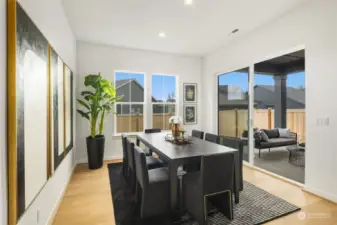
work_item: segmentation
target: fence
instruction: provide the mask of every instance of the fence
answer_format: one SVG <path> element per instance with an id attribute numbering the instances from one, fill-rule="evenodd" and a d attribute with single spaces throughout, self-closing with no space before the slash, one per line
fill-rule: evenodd
<path id="1" fill-rule="evenodd" d="M 247 131 L 248 110 L 243 110 L 240 109 L 236 110 L 225 110 L 219 112 L 219 134 L 226 136 L 240 137 L 245 129 Z M 297 133 L 299 142 L 305 141 L 305 109 L 287 109 L 287 127 L 293 132 Z M 274 110 L 270 109 L 255 109 L 254 114 L 254 126 L 259 128 L 268 129 L 274 128 Z"/>
<path id="2" fill-rule="evenodd" d="M 137 114 L 133 115 L 125 114 L 121 114 L 117 115 L 117 133 L 130 132 L 134 132 L 143 131 L 144 129 L 144 119 L 143 114 Z M 171 113 L 168 113 L 164 114 L 153 114 L 152 119 L 152 127 L 155 128 L 159 128 L 165 130 L 169 130 L 170 128 L 169 119 L 172 115 Z"/>

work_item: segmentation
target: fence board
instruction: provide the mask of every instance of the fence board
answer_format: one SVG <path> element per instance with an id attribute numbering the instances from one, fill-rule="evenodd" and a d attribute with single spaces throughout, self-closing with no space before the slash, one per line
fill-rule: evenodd
<path id="1" fill-rule="evenodd" d="M 225 110 L 219 112 L 219 134 L 226 136 L 238 137 L 242 136 L 243 131 L 247 130 L 248 110 Z M 305 124 L 305 109 L 288 109 L 287 112 L 287 127 L 293 132 L 298 133 L 298 140 L 301 142 L 305 142 L 305 133 L 306 129 Z M 265 129 L 270 129 L 275 127 L 274 119 L 274 110 L 270 109 L 255 109 L 254 114 L 254 127 Z"/>

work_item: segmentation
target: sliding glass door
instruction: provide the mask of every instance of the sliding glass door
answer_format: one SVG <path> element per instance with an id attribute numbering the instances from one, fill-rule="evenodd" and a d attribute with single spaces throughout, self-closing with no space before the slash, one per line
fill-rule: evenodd
<path id="1" fill-rule="evenodd" d="M 243 158 L 243 160 L 249 162 L 249 137 L 249 77 L 249 68 L 245 68 L 236 71 L 223 74 L 218 76 L 218 135 L 223 136 L 237 138 L 242 139 L 245 144 Z"/>

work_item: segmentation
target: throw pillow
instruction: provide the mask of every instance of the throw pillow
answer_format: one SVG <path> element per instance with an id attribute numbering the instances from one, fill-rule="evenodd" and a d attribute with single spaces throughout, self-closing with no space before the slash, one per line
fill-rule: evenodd
<path id="1" fill-rule="evenodd" d="M 269 138 L 279 138 L 279 130 L 277 129 L 263 129 L 263 130 L 266 134 L 268 137 Z"/>
<path id="2" fill-rule="evenodd" d="M 261 136 L 261 132 L 254 132 L 254 137 L 255 141 L 259 142 L 263 141 Z"/>
<path id="3" fill-rule="evenodd" d="M 264 131 L 261 131 L 260 135 L 261 133 L 261 138 L 263 141 L 268 142 L 269 140 L 268 136 L 267 135 Z"/>
<path id="4" fill-rule="evenodd" d="M 278 128 L 279 132 L 280 138 L 291 138 L 291 134 L 289 129 L 286 129 Z"/>

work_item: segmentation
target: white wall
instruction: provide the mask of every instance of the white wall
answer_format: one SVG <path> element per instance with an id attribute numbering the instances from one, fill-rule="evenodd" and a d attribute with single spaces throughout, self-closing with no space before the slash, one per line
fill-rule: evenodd
<path id="1" fill-rule="evenodd" d="M 337 155 L 335 137 L 337 126 L 337 107 L 335 98 L 337 79 L 336 65 L 337 61 L 337 18 L 336 14 L 337 0 L 323 0 L 317 1 L 313 0 L 276 20 L 269 23 L 205 57 L 203 61 L 203 105 L 209 105 L 203 108 L 202 116 L 209 119 L 203 119 L 203 130 L 211 132 L 217 132 L 216 85 L 216 75 L 245 67 L 272 57 L 284 54 L 301 46 L 305 46 L 306 54 L 306 111 L 307 119 L 306 123 L 307 135 L 307 140 L 305 185 L 307 189 L 330 199 L 337 201 L 337 181 L 336 177 L 337 165 Z M 330 126 L 316 126 L 317 118 L 329 118 Z"/>
<path id="2" fill-rule="evenodd" d="M 71 30 L 66 17 L 60 0 L 47 1 L 43 0 L 20 0 L 21 5 L 62 58 L 75 73 L 76 69 L 76 40 Z M 7 62 L 6 43 L 6 0 L 0 0 L 0 77 L 0 134 L 0 220 L 0 224 L 7 225 L 7 174 L 6 170 L 7 166 L 6 145 L 6 93 L 7 80 L 6 79 L 7 74 L 6 67 Z M 45 187 L 40 193 L 28 210 L 24 213 L 19 222 L 20 225 L 41 225 L 47 223 L 60 197 L 66 186 L 74 165 L 74 160 L 73 153 L 70 153 L 55 172 L 53 176 L 48 182 Z M 39 214 L 40 220 L 37 224 L 37 209 L 41 210 Z"/>
<path id="3" fill-rule="evenodd" d="M 0 0 L 0 61 L 0 224 L 7 224 L 7 180 L 6 182 L 7 176 L 7 168 L 6 164 L 7 160 L 6 147 L 6 102 L 6 81 L 7 83 L 6 58 L 7 53 L 6 44 L 6 0 Z"/>
<path id="4" fill-rule="evenodd" d="M 179 78 L 179 92 L 182 96 L 183 88 L 182 82 L 198 83 L 198 97 L 199 103 L 201 96 L 201 58 L 160 53 L 148 51 L 133 50 L 124 48 L 120 48 L 109 46 L 91 44 L 83 42 L 77 42 L 77 65 L 78 73 L 77 82 L 78 86 L 77 97 L 84 88 L 83 82 L 86 75 L 91 73 L 96 74 L 99 72 L 108 79 L 114 80 L 114 70 L 124 70 L 136 72 L 142 72 L 146 73 L 145 82 L 149 86 L 152 74 L 162 74 L 177 75 Z M 120 138 L 112 137 L 114 124 L 112 115 L 109 115 L 105 127 L 106 142 L 105 153 L 105 159 L 122 158 L 121 142 Z M 87 158 L 85 139 L 89 134 L 89 124 L 80 115 L 76 114 L 77 127 L 76 128 L 77 132 L 76 143 L 78 147 L 76 154 L 76 161 L 85 162 Z M 184 126 L 186 130 L 190 130 L 200 128 L 201 120 L 201 115 L 199 113 L 197 125 Z M 179 97 L 179 113 L 182 117 L 183 109 L 183 99 Z M 152 109 L 151 105 L 143 107 L 147 110 L 148 117 Z M 144 128 L 150 128 L 150 118 L 148 118 Z M 200 113 L 201 112 L 201 105 L 198 104 Z M 151 96 L 149 92 L 147 97 Z"/>

